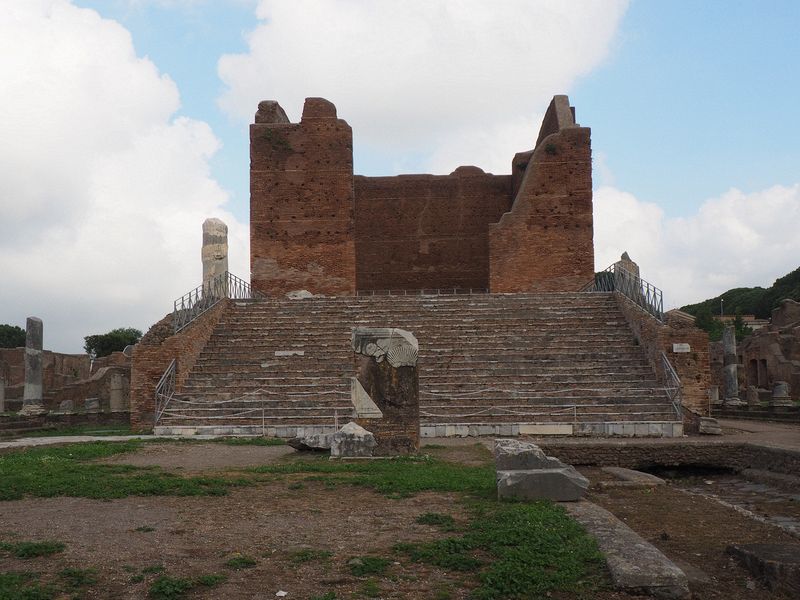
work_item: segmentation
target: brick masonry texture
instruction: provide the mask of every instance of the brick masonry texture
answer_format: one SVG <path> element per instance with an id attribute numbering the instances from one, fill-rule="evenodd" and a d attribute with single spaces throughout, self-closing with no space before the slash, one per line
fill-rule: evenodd
<path id="1" fill-rule="evenodd" d="M 637 342 L 642 348 L 659 382 L 666 383 L 667 379 L 662 362 L 661 353 L 665 354 L 675 369 L 681 381 L 683 394 L 683 406 L 697 415 L 707 416 L 709 412 L 708 389 L 711 383 L 708 334 L 692 324 L 669 313 L 665 314 L 665 323 L 662 323 L 643 310 L 619 292 L 613 292 L 614 296 L 620 309 L 629 325 Z M 674 353 L 672 345 L 677 343 L 689 343 L 691 350 L 687 353 Z M 684 424 L 689 428 L 694 428 L 695 422 L 690 419 Z"/>
<path id="2" fill-rule="evenodd" d="M 515 155 L 511 175 L 491 175 L 476 167 L 460 167 L 448 176 L 406 175 L 391 177 L 353 176 L 352 131 L 345 121 L 337 118 L 335 106 L 321 98 L 307 98 L 300 123 L 290 123 L 276 102 L 262 102 L 250 131 L 251 169 L 251 281 L 258 290 L 273 296 L 300 289 L 326 295 L 349 295 L 359 291 L 388 289 L 489 288 L 491 292 L 576 291 L 593 278 L 593 244 L 590 129 L 577 126 L 567 96 L 556 96 L 546 114 L 535 150 Z"/>
<path id="3" fill-rule="evenodd" d="M 132 362 L 130 397 L 131 427 L 135 430 L 148 430 L 152 428 L 155 409 L 155 390 L 159 380 L 173 359 L 177 359 L 176 380 L 176 391 L 180 390 L 200 353 L 207 343 L 215 327 L 230 306 L 231 301 L 225 299 L 197 318 L 185 328 L 176 334 L 172 334 L 172 318 L 171 314 L 152 326 L 135 347 Z"/>
<path id="4" fill-rule="evenodd" d="M 511 211 L 489 228 L 490 252 L 490 288 L 492 292 L 564 291 L 577 290 L 593 279 L 594 271 L 590 129 L 576 125 L 566 96 L 556 96 L 547 111 L 537 145 L 530 157 L 525 153 L 516 155 L 512 168 L 519 186 Z"/>

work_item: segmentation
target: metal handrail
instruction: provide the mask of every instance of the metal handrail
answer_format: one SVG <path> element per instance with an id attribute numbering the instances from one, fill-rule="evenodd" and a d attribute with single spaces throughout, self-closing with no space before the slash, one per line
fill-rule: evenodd
<path id="1" fill-rule="evenodd" d="M 216 276 L 174 301 L 173 310 L 173 328 L 175 333 L 183 329 L 194 320 L 217 304 L 221 300 L 226 298 L 235 299 L 263 299 L 264 295 L 253 289 L 249 283 L 227 271 Z"/>
<path id="2" fill-rule="evenodd" d="M 666 354 L 662 351 L 662 362 L 666 378 L 665 389 L 667 396 L 670 401 L 675 412 L 678 420 L 682 420 L 682 385 L 678 375 L 668 358 Z"/>
<path id="3" fill-rule="evenodd" d="M 157 424 L 175 393 L 176 371 L 176 359 L 173 359 L 161 377 L 155 389 L 155 403 L 154 424 Z"/>
<path id="4" fill-rule="evenodd" d="M 356 296 L 397 295 L 409 296 L 428 295 L 462 295 L 489 294 L 488 288 L 461 288 L 455 287 L 453 288 L 435 288 L 413 289 L 408 290 L 404 289 L 389 289 L 367 290 L 356 290 Z"/>
<path id="5" fill-rule="evenodd" d="M 663 306 L 663 294 L 661 290 L 653 285 L 615 263 L 606 269 L 595 274 L 594 281 L 586 285 L 582 291 L 610 292 L 617 291 L 624 295 L 657 319 L 663 322 L 664 315 Z"/>

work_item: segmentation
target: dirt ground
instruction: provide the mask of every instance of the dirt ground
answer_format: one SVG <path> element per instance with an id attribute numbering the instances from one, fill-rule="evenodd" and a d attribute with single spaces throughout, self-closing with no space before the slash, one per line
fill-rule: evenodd
<path id="1" fill-rule="evenodd" d="M 305 600 L 333 591 L 339 599 L 368 597 L 424 599 L 466 598 L 475 582 L 471 573 L 461 574 L 413 563 L 398 555 L 385 574 L 370 581 L 350 575 L 348 560 L 365 555 L 393 556 L 391 547 L 398 542 L 431 540 L 444 535 L 436 528 L 414 522 L 425 512 L 446 513 L 463 522 L 467 515 L 456 494 L 424 493 L 407 499 L 389 499 L 365 488 L 312 481 L 301 475 L 269 476 L 255 486 L 236 488 L 224 497 L 137 497 L 108 501 L 73 498 L 35 498 L 0 503 L 0 540 L 52 539 L 66 543 L 66 551 L 52 556 L 25 560 L 0 556 L 0 571 L 26 570 L 53 574 L 67 567 L 97 570 L 99 582 L 85 590 L 82 598 L 145 598 L 149 586 L 159 574 L 191 578 L 220 572 L 229 578 L 216 588 L 191 590 L 189 598 L 274 598 L 279 590 L 288 592 L 287 598 Z M 668 486 L 654 492 L 626 489 L 592 490 L 590 499 L 609 509 L 672 558 L 706 573 L 711 581 L 697 588 L 696 599 L 776 598 L 724 555 L 725 545 L 736 542 L 793 540 L 774 529 L 750 520 L 705 498 L 690 496 Z M 298 455 L 289 447 L 229 446 L 222 444 L 149 443 L 135 453 L 113 457 L 113 462 L 146 466 L 156 465 L 180 473 L 206 473 L 294 459 Z M 423 450 L 446 460 L 474 464 L 492 459 L 483 443 L 433 445 Z M 303 549 L 330 551 L 331 557 L 293 564 L 292 552 Z M 223 564 L 238 553 L 255 558 L 255 567 L 233 571 Z M 600 600 L 635 597 L 604 590 L 592 596 Z M 596 468 L 584 470 L 593 482 L 608 477 Z"/>
<path id="2" fill-rule="evenodd" d="M 691 494 L 672 484 L 649 489 L 616 488 L 598 489 L 594 484 L 602 480 L 613 480 L 611 476 L 596 468 L 580 469 L 593 483 L 588 499 L 610 511 L 680 566 L 692 580 L 693 598 L 700 600 L 723 600 L 736 599 L 761 600 L 783 598 L 756 581 L 724 552 L 728 545 L 763 542 L 798 544 L 798 540 L 777 528 L 751 519 L 708 498 Z"/>

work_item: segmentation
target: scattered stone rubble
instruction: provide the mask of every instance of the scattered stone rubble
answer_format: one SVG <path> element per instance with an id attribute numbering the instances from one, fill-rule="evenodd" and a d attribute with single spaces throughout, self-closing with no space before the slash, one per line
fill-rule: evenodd
<path id="1" fill-rule="evenodd" d="M 571 501 L 581 500 L 589 485 L 589 481 L 571 466 L 563 463 L 556 458 L 546 456 L 536 444 L 510 439 L 500 439 L 495 441 L 495 461 L 498 498 L 503 499 Z"/>

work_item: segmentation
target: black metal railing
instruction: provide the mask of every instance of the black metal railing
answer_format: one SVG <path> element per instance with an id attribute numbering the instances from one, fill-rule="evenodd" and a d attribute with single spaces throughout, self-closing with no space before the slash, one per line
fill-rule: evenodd
<path id="1" fill-rule="evenodd" d="M 614 264 L 603 271 L 596 273 L 594 281 L 587 285 L 583 291 L 611 292 L 618 291 L 624 295 L 657 319 L 663 322 L 663 294 L 661 290 L 633 273 L 623 268 L 618 264 Z"/>
<path id="2" fill-rule="evenodd" d="M 173 316 L 173 326 L 175 334 L 181 330 L 202 314 L 210 309 L 223 299 L 256 299 L 264 298 L 263 294 L 253 289 L 249 283 L 227 271 L 216 276 L 174 301 Z"/>

